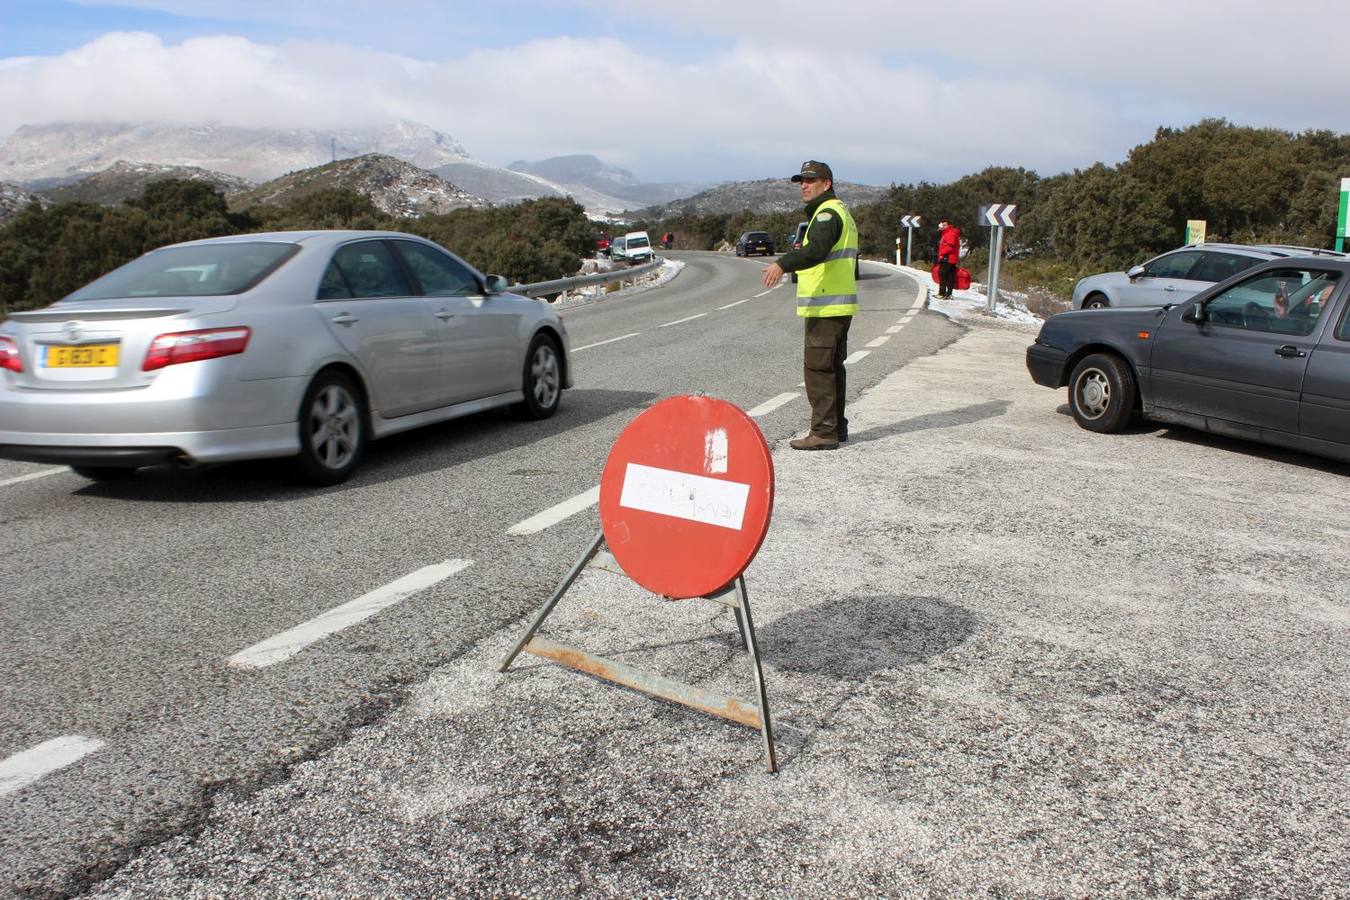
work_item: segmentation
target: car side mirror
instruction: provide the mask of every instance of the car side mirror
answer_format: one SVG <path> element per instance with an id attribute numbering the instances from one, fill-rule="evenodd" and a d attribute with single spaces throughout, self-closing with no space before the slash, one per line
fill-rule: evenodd
<path id="1" fill-rule="evenodd" d="M 1197 302 L 1188 309 L 1182 316 L 1182 320 L 1188 322 L 1203 323 L 1207 320 L 1204 302 Z"/>
<path id="2" fill-rule="evenodd" d="M 1126 275 L 1132 281 L 1148 273 L 1147 272 L 1143 265 L 1136 265 L 1127 270 Z"/>
<path id="3" fill-rule="evenodd" d="M 485 277 L 484 291 L 488 294 L 493 294 L 506 292 L 508 285 L 507 279 L 500 275 L 490 274 Z"/>

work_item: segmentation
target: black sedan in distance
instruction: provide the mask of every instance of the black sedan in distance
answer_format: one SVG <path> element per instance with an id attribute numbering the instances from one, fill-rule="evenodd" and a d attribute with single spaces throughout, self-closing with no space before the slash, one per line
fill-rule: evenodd
<path id="1" fill-rule="evenodd" d="M 1105 434 L 1125 428 L 1138 416 L 1350 462 L 1350 260 L 1321 257 L 1296 257 L 1259 264 L 1178 304 L 1149 308 L 1078 310 L 1049 317 L 1025 357 L 1034 382 L 1052 388 L 1068 388 L 1069 409 L 1080 427 Z"/>
<path id="2" fill-rule="evenodd" d="M 775 251 L 773 238 L 769 233 L 761 231 L 750 231 L 741 234 L 736 243 L 736 255 L 747 257 L 753 254 L 773 255 Z"/>

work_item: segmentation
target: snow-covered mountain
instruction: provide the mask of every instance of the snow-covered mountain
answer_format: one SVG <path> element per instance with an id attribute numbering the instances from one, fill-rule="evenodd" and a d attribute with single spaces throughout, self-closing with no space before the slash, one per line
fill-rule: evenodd
<path id="1" fill-rule="evenodd" d="M 350 189 L 369 196 L 378 209 L 392 215 L 410 217 L 439 214 L 458 208 L 488 206 L 487 201 L 467 193 L 439 176 L 401 160 L 382 154 L 368 154 L 352 159 L 344 159 L 279 177 L 231 198 L 231 205 L 239 209 L 254 204 L 283 204 L 313 192 L 336 188 Z"/>
<path id="2" fill-rule="evenodd" d="M 686 196 L 703 188 L 704 184 L 643 184 L 628 172 L 590 156 L 558 157 L 537 162 L 519 161 L 509 169 L 471 158 L 458 141 L 425 125 L 399 121 L 382 127 L 337 130 L 245 128 L 227 125 L 181 126 L 153 123 L 100 123 L 78 122 L 21 126 L 0 145 L 0 178 L 31 190 L 50 190 L 103 170 L 120 160 L 197 168 L 237 176 L 257 183 L 338 160 L 376 153 L 396 158 L 439 175 L 472 195 L 497 203 L 549 196 L 571 196 L 595 215 L 606 215 Z"/>
<path id="3" fill-rule="evenodd" d="M 341 159 L 382 152 L 427 170 L 466 158 L 465 149 L 452 138 L 426 126 L 401 121 L 384 127 L 328 130 L 245 128 L 227 125 L 181 126 L 155 123 L 117 124 L 84 122 L 21 126 L 0 145 L 0 179 L 25 185 L 41 179 L 64 179 L 100 171 L 120 160 L 195 167 L 242 177 L 255 183 Z"/>

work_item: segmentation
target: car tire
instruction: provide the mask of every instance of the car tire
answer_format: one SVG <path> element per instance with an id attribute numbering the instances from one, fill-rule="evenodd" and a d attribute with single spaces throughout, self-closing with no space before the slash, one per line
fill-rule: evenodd
<path id="1" fill-rule="evenodd" d="M 1075 366 L 1069 384 L 1069 404 L 1072 415 L 1080 427 L 1098 433 L 1112 433 L 1124 429 L 1134 418 L 1137 388 L 1133 373 L 1123 359 L 1113 354 L 1098 352 L 1085 358 Z"/>
<path id="2" fill-rule="evenodd" d="M 562 390 L 562 365 L 557 345 L 553 339 L 543 334 L 538 334 L 532 340 L 526 355 L 523 373 L 523 386 L 524 400 L 514 406 L 514 410 L 520 418 L 539 420 L 551 417 L 559 408 Z"/>
<path id="3" fill-rule="evenodd" d="M 301 404 L 298 425 L 301 450 L 295 464 L 302 480 L 319 485 L 333 485 L 345 481 L 357 467 L 363 454 L 367 438 L 367 427 L 361 392 L 350 377 L 338 371 L 330 370 L 319 374 L 310 385 Z"/>
<path id="4" fill-rule="evenodd" d="M 124 480 L 133 476 L 137 471 L 137 467 L 97 466 L 71 466 L 72 471 L 87 479 L 98 482 L 107 482 Z"/>
<path id="5" fill-rule="evenodd" d="M 1111 305 L 1105 295 L 1098 293 L 1094 293 L 1085 298 L 1082 307 L 1084 309 L 1092 309 L 1107 308 Z"/>

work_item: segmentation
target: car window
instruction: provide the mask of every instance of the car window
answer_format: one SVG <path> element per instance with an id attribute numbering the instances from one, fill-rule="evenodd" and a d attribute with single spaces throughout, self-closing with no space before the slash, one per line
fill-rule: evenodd
<path id="1" fill-rule="evenodd" d="M 1250 267 L 1260 260 L 1256 258 L 1208 250 L 1186 277 L 1192 280 L 1215 282 L 1222 281 Z"/>
<path id="2" fill-rule="evenodd" d="M 97 299 L 214 296 L 242 293 L 257 285 L 299 250 L 298 244 L 286 242 L 222 242 L 216 243 L 168 247 L 150 252 L 116 269 L 66 297 L 65 301 L 84 301 Z"/>
<path id="3" fill-rule="evenodd" d="M 1177 278 L 1187 278 L 1191 269 L 1200 259 L 1203 254 L 1193 251 L 1187 251 L 1167 254 L 1161 257 L 1156 258 L 1145 264 L 1145 269 L 1148 274 L 1156 277 Z"/>
<path id="4" fill-rule="evenodd" d="M 368 298 L 410 296 L 413 292 L 407 280 L 390 250 L 382 240 L 372 240 L 345 245 L 335 253 L 332 264 L 337 267 L 350 290 L 352 298 Z"/>
<path id="5" fill-rule="evenodd" d="M 317 293 L 317 299 L 322 300 L 351 298 L 352 294 L 344 276 L 334 260 L 329 263 L 321 280 Z"/>
<path id="6" fill-rule="evenodd" d="M 477 278 L 471 270 L 448 255 L 428 246 L 410 241 L 395 241 L 396 246 L 421 286 L 424 293 L 433 296 L 468 296 L 480 293 L 480 286 Z"/>
<path id="7" fill-rule="evenodd" d="M 1210 299 L 1205 307 L 1207 320 L 1217 325 L 1271 333 L 1305 336 L 1312 332 L 1334 289 L 1341 274 L 1297 268 L 1268 270 L 1238 283 Z"/>

